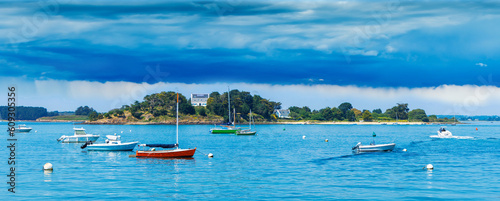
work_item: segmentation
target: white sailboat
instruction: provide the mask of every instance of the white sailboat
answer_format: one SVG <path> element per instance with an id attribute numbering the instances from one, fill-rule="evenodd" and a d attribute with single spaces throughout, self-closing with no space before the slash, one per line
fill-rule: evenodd
<path id="1" fill-rule="evenodd" d="M 178 115 L 179 105 L 179 94 L 177 93 L 176 116 L 176 144 L 140 144 L 139 147 L 146 149 L 146 147 L 152 147 L 152 149 L 151 150 L 136 150 L 136 157 L 140 157 L 161 158 L 191 158 L 195 154 L 196 148 L 192 149 L 191 148 L 185 149 L 183 149 L 179 148 L 179 125 L 178 127 L 179 119 Z M 160 150 L 156 150 L 156 148 L 176 148 L 174 149 L 166 150 L 168 149 Z"/>
<path id="2" fill-rule="evenodd" d="M 251 110 L 250 111 L 249 125 L 249 129 L 241 130 L 237 131 L 236 134 L 237 135 L 255 135 L 256 133 L 256 131 L 252 131 L 251 129 L 252 127 L 253 118 Z"/>
<path id="3" fill-rule="evenodd" d="M 234 124 L 235 119 L 234 118 L 232 122 L 231 120 L 230 101 L 230 90 L 228 86 L 228 118 L 229 120 L 228 125 L 222 125 L 219 127 L 217 127 L 217 126 L 209 130 L 213 134 L 234 134 L 238 131 L 242 129 L 240 128 L 235 127 L 235 122 Z"/>

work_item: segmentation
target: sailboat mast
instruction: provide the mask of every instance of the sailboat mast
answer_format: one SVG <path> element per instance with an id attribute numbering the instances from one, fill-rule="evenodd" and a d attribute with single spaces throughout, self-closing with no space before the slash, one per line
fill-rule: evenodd
<path id="1" fill-rule="evenodd" d="M 236 115 L 235 110 L 235 108 L 233 108 L 233 116 L 234 114 L 233 122 L 233 126 L 234 126 L 236 118 L 235 113 Z"/>
<path id="2" fill-rule="evenodd" d="M 230 103 L 230 90 L 228 86 L 228 114 L 229 122 L 231 123 L 232 122 L 231 119 Z"/>
<path id="3" fill-rule="evenodd" d="M 177 96 L 176 111 L 176 144 L 178 144 L 178 117 L 179 101 L 179 95 L 177 92 Z"/>
<path id="4" fill-rule="evenodd" d="M 252 113 L 250 109 L 250 114 L 249 123 L 249 127 L 251 130 L 252 117 Z"/>

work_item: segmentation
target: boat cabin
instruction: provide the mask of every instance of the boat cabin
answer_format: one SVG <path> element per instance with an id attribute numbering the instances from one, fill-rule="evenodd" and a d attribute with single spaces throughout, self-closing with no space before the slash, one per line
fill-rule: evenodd
<path id="1" fill-rule="evenodd" d="M 85 129 L 83 127 L 81 128 L 73 128 L 75 132 L 74 134 L 77 135 L 86 135 Z"/>

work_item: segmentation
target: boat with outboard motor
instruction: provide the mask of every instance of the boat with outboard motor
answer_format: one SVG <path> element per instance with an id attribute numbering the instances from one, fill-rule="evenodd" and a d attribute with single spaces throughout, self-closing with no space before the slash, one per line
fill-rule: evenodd
<path id="1" fill-rule="evenodd" d="M 358 142 L 358 144 L 352 148 L 353 152 L 357 153 L 366 152 L 383 152 L 392 151 L 394 148 L 396 144 L 395 143 L 383 144 L 378 144 L 362 145 L 361 142 Z"/>
<path id="2" fill-rule="evenodd" d="M 132 142 L 122 143 L 121 141 L 121 137 L 122 136 L 114 134 L 116 135 L 106 135 L 107 139 L 106 138 L 105 143 L 95 144 L 91 141 L 89 141 L 82 145 L 81 148 L 83 149 L 87 148 L 87 150 L 92 151 L 132 151 L 139 142 Z"/>
<path id="3" fill-rule="evenodd" d="M 353 147 L 352 148 L 353 152 L 357 153 L 368 152 L 385 152 L 392 151 L 394 148 L 396 144 L 395 143 L 381 144 L 375 144 L 375 140 L 373 140 L 373 142 L 368 145 L 362 145 L 362 143 L 360 142 Z M 375 131 L 374 133 L 373 131 L 373 139 L 375 139 L 376 135 Z"/>
<path id="4" fill-rule="evenodd" d="M 73 128 L 74 130 L 74 135 L 72 136 L 68 136 L 64 135 L 60 137 L 60 138 L 56 140 L 59 141 L 63 143 L 82 143 L 87 142 L 89 141 L 94 142 L 101 136 L 97 135 L 89 134 L 86 133 L 84 128 L 83 127 L 81 128 Z"/>
<path id="5" fill-rule="evenodd" d="M 442 127 L 437 131 L 438 135 L 432 135 L 429 137 L 434 138 L 439 138 L 444 139 L 448 138 L 457 139 L 471 139 L 474 137 L 468 136 L 453 136 L 451 132 L 448 130 L 446 130 L 446 127 Z"/>

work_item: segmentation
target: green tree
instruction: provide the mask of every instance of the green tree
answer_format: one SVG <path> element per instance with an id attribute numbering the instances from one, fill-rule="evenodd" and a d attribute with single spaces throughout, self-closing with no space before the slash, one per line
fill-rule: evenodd
<path id="1" fill-rule="evenodd" d="M 422 109 L 415 109 L 408 112 L 408 116 L 409 120 L 418 121 L 423 121 L 423 119 L 427 117 L 427 116 L 424 110 Z"/>
<path id="2" fill-rule="evenodd" d="M 202 106 L 197 106 L 196 108 L 195 106 L 196 112 L 197 114 L 201 116 L 207 116 L 206 112 L 206 108 Z"/>
<path id="3" fill-rule="evenodd" d="M 362 117 L 363 120 L 369 122 L 373 120 L 372 115 L 370 111 L 367 110 L 363 112 Z"/>
<path id="4" fill-rule="evenodd" d="M 346 112 L 346 120 L 351 121 L 355 121 L 356 119 L 354 111 L 350 110 Z"/>
<path id="5" fill-rule="evenodd" d="M 93 112 L 96 111 L 92 108 L 87 106 L 82 107 L 84 106 L 82 106 L 78 107 L 75 111 L 75 115 L 88 115 Z"/>
<path id="6" fill-rule="evenodd" d="M 429 117 L 428 115 L 429 122 L 437 122 L 437 116 L 435 115 L 430 115 Z"/>
<path id="7" fill-rule="evenodd" d="M 361 118 L 362 112 L 359 110 L 355 108 L 352 108 L 351 110 L 354 114 L 355 115 L 355 119 L 358 120 Z"/>
<path id="8" fill-rule="evenodd" d="M 341 104 L 340 104 L 338 108 L 342 111 L 343 115 L 344 118 L 349 120 L 350 119 L 351 119 L 348 113 L 348 111 L 349 111 L 353 108 L 351 104 L 352 103 L 345 102 Z"/>
<path id="9" fill-rule="evenodd" d="M 98 119 L 99 115 L 97 112 L 93 111 L 88 115 L 89 121 L 96 121 Z"/>
<path id="10" fill-rule="evenodd" d="M 315 110 L 313 111 L 312 111 L 311 115 L 311 119 L 314 120 L 318 120 L 322 121 L 320 120 L 325 120 L 321 113 L 319 111 Z"/>
<path id="11" fill-rule="evenodd" d="M 400 104 L 398 103 L 397 105 L 390 109 L 387 109 L 385 114 L 386 114 L 393 119 L 403 120 L 408 119 L 408 110 L 409 112 L 408 104 L 406 103 Z"/>
<path id="12" fill-rule="evenodd" d="M 382 110 L 380 108 L 379 109 L 375 109 L 371 112 L 373 113 L 380 114 L 382 114 Z"/>
<path id="13" fill-rule="evenodd" d="M 335 107 L 333 108 L 332 109 L 333 120 L 338 121 L 342 121 L 344 118 L 344 116 L 341 110 Z"/>
<path id="14" fill-rule="evenodd" d="M 329 120 L 327 121 L 333 120 L 333 116 L 334 116 L 331 108 L 329 107 L 325 107 L 327 108 L 320 109 L 319 113 L 320 113 L 324 120 Z"/>

